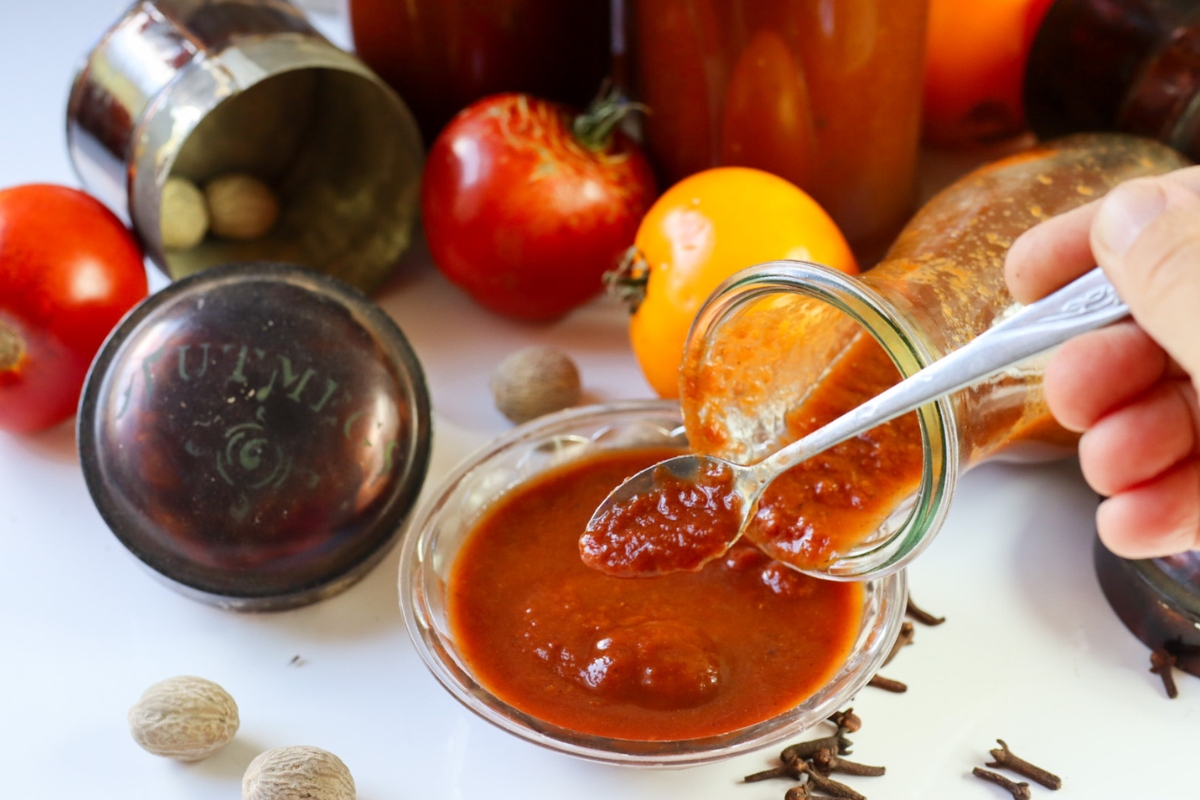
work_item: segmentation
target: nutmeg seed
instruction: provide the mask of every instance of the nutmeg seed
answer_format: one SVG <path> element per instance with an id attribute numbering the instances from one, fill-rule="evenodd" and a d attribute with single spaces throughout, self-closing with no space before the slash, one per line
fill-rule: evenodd
<path id="1" fill-rule="evenodd" d="M 577 403 L 581 395 L 581 386 L 578 368 L 568 355 L 562 351 L 552 347 L 536 346 L 520 350 L 506 357 L 497 367 L 492 376 L 491 386 L 496 406 L 510 421 L 521 423 L 545 414 L 572 406 Z"/>
<path id="2" fill-rule="evenodd" d="M 167 179 L 162 190 L 160 209 L 160 230 L 163 247 L 168 250 L 186 250 L 194 247 L 204 239 L 209 227 L 209 216 L 204 193 L 188 179 L 176 175 Z"/>
<path id="3" fill-rule="evenodd" d="M 310 746 L 288 746 L 265 751 L 253 759 L 244 773 L 242 785 L 243 800 L 354 800 L 356 793 L 353 777 L 344 763 L 334 754 L 319 748 Z"/>
<path id="4" fill-rule="evenodd" d="M 157 683 L 148 688 L 127 714 L 133 739 L 144 749 L 153 754 L 184 761 L 195 761 L 207 757 L 227 744 L 234 736 L 239 726 L 238 709 L 232 697 L 219 685 L 206 679 L 190 676 L 177 676 Z"/>
<path id="5" fill-rule="evenodd" d="M 207 183 L 205 190 L 212 233 L 226 239 L 249 240 L 260 238 L 269 232 L 276 222 L 279 212 L 278 202 L 273 192 L 263 181 L 245 173 L 231 173 L 213 179 Z"/>

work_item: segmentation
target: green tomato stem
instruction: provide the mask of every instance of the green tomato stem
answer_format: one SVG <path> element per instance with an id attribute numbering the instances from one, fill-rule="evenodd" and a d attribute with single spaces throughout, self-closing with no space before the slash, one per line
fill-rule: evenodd
<path id="1" fill-rule="evenodd" d="M 15 370 L 20 362 L 24 352 L 24 340 L 17 332 L 0 320 L 0 372 Z"/>
<path id="2" fill-rule="evenodd" d="M 609 147 L 617 127 L 627 114 L 633 111 L 644 111 L 645 107 L 638 103 L 632 102 L 625 98 L 620 91 L 606 82 L 596 97 L 584 112 L 575 117 L 572 123 L 572 132 L 577 141 L 590 151 L 601 152 Z"/>
<path id="3" fill-rule="evenodd" d="M 650 268 L 642 253 L 635 245 L 628 248 L 623 255 L 620 263 L 615 269 L 604 272 L 603 279 L 607 293 L 625 304 L 631 314 L 635 313 L 645 297 Z"/>

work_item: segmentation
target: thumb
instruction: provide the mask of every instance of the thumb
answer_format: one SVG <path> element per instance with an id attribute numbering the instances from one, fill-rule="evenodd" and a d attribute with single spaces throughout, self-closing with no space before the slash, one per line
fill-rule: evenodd
<path id="1" fill-rule="evenodd" d="M 1141 327 L 1200 384 L 1200 171 L 1190 169 L 1155 178 L 1139 179 L 1120 185 L 1102 199 L 1091 227 L 1092 252 Z"/>

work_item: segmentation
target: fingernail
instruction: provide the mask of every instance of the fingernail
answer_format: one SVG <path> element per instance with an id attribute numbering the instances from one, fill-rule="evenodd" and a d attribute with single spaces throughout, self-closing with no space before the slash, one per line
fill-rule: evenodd
<path id="1" fill-rule="evenodd" d="M 1116 187 L 1102 201 L 1093 225 L 1093 230 L 1099 245 L 1117 256 L 1122 256 L 1147 226 L 1165 210 L 1166 200 L 1164 193 L 1158 186 L 1147 182 L 1133 182 Z"/>

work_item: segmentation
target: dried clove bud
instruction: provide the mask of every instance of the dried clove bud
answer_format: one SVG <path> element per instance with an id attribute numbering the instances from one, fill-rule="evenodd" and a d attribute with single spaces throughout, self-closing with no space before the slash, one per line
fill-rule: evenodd
<path id="1" fill-rule="evenodd" d="M 785 778 L 799 780 L 804 774 L 803 760 L 796 759 L 791 761 L 785 761 L 780 765 L 745 776 L 742 782 L 756 782 L 778 778 Z"/>
<path id="2" fill-rule="evenodd" d="M 1062 783 L 1060 777 L 1013 754 L 1004 740 L 996 739 L 1001 748 L 989 750 L 994 760 L 985 765 L 994 768 L 1006 768 L 1053 790 L 1061 789 Z"/>
<path id="3" fill-rule="evenodd" d="M 906 614 L 924 625 L 931 626 L 936 626 L 945 622 L 945 617 L 936 617 L 918 607 L 913 601 L 910 594 L 907 599 L 906 606 Z"/>
<path id="4" fill-rule="evenodd" d="M 874 675 L 867 684 L 870 686 L 894 693 L 903 693 L 907 691 L 907 685 L 897 680 L 887 678 L 879 675 Z"/>
<path id="5" fill-rule="evenodd" d="M 843 731 L 851 733 L 856 732 L 861 729 L 862 723 L 861 719 L 854 713 L 852 707 L 843 711 L 838 711 L 833 713 L 827 720 Z"/>
<path id="6" fill-rule="evenodd" d="M 977 777 L 1000 786 L 1010 792 L 1014 800 L 1030 800 L 1031 795 L 1028 783 L 1022 782 L 1018 783 L 1010 780 L 1004 776 L 976 766 L 972 773 Z"/>
<path id="7" fill-rule="evenodd" d="M 861 794 L 849 786 L 826 776 L 822 774 L 806 762 L 799 762 L 804 765 L 808 784 L 811 784 L 811 789 L 828 796 L 845 800 L 866 800 L 865 796 Z"/>
<path id="8" fill-rule="evenodd" d="M 820 797 L 832 797 L 844 800 L 866 800 L 863 796 L 852 788 L 828 777 L 830 771 L 853 775 L 883 775 L 885 769 L 843 760 L 839 756 L 850 752 L 853 743 L 843 734 L 861 729 L 861 719 L 850 709 L 833 713 L 828 720 L 837 726 L 837 731 L 832 735 L 790 745 L 780 753 L 780 765 L 744 777 L 742 782 L 755 782 L 777 778 L 788 778 L 799 781 L 800 785 L 790 788 L 784 800 L 808 800 Z"/>
<path id="9" fill-rule="evenodd" d="M 845 728 L 839 724 L 837 732 L 829 736 L 790 745 L 780 753 L 780 765 L 744 777 L 742 782 L 755 782 L 777 778 L 801 779 L 806 773 L 807 760 L 823 749 L 838 754 L 848 754 L 853 743 L 844 736 Z M 831 717 L 831 721 L 840 714 L 861 726 L 860 720 L 850 709 L 845 712 L 839 712 Z"/>
<path id="10" fill-rule="evenodd" d="M 900 650 L 900 649 L 913 643 L 915 636 L 915 628 L 911 622 L 906 621 L 902 623 L 898 636 L 893 645 L 889 653 L 883 662 L 882 666 L 889 664 Z"/>
<path id="11" fill-rule="evenodd" d="M 868 776 L 883 776 L 886 768 L 866 765 L 840 758 L 836 753 L 829 749 L 823 748 L 814 755 L 811 763 L 813 767 L 824 775 L 828 775 L 833 772 L 837 772 L 849 775 Z"/>
<path id="12" fill-rule="evenodd" d="M 808 782 L 789 788 L 785 794 L 785 800 L 814 800 L 815 796 L 812 794 L 810 785 Z"/>
<path id="13" fill-rule="evenodd" d="M 1173 669 L 1176 663 L 1176 656 L 1164 647 L 1153 650 L 1150 655 L 1151 663 L 1150 672 L 1160 674 L 1167 696 L 1174 700 L 1178 695 L 1178 690 L 1173 677 Z"/>
<path id="14" fill-rule="evenodd" d="M 843 735 L 843 731 L 839 728 L 838 732 L 830 736 L 789 745 L 781 752 L 780 759 L 785 764 L 809 759 L 822 749 L 827 749 L 841 755 L 849 754 L 853 743 Z"/>

